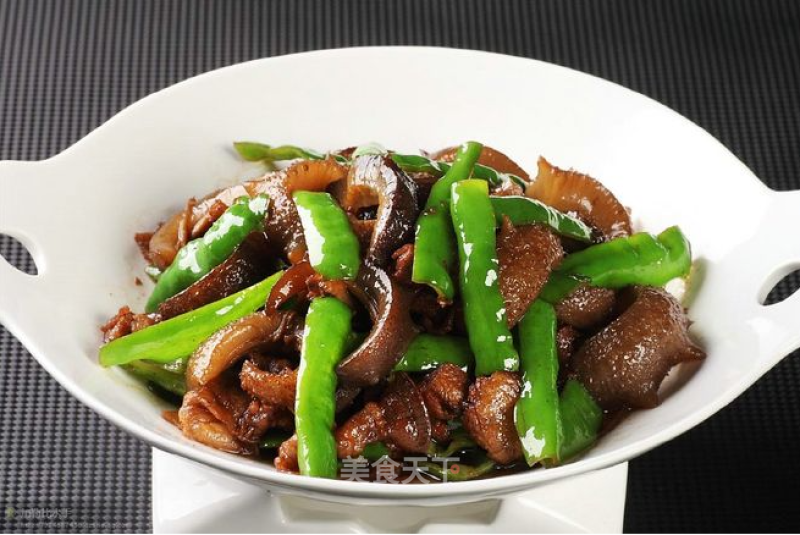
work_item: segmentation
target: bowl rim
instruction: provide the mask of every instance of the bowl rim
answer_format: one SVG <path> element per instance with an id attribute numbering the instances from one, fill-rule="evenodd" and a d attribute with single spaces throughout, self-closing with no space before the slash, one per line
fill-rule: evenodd
<path id="1" fill-rule="evenodd" d="M 488 495 L 508 493 L 532 486 L 612 466 L 650 450 L 700 423 L 728 404 L 772 366 L 764 365 L 742 375 L 711 403 L 702 407 L 645 439 L 641 439 L 595 457 L 581 459 L 550 469 L 539 468 L 491 478 L 464 482 L 450 482 L 425 485 L 392 485 L 314 478 L 279 471 L 274 468 L 247 463 L 239 456 L 224 453 L 186 439 L 177 440 L 126 418 L 110 407 L 101 403 L 75 381 L 60 372 L 40 350 L 36 342 L 15 328 L 14 322 L 9 322 L 7 329 L 27 347 L 39 363 L 67 390 L 81 402 L 120 428 L 152 446 L 230 473 L 286 490 L 308 491 L 313 493 L 372 499 L 413 500 L 436 498 L 462 499 L 471 495 Z M 55 163 L 62 159 L 70 158 L 90 139 L 103 135 L 104 130 L 145 104 L 168 95 L 176 89 L 186 89 L 197 83 L 236 71 L 257 68 L 261 65 L 295 61 L 299 58 L 346 56 L 351 60 L 369 54 L 464 56 L 513 63 L 522 68 L 533 64 L 565 74 L 581 77 L 613 88 L 627 99 L 639 99 L 680 120 L 686 129 L 691 128 L 715 143 L 740 164 L 751 178 L 762 187 L 765 195 L 772 193 L 741 161 L 709 133 L 688 119 L 653 99 L 613 82 L 563 66 L 535 59 L 476 50 L 420 46 L 390 46 L 386 47 L 354 47 L 320 50 L 256 59 L 208 71 L 159 90 L 127 106 L 71 146 L 51 157 L 31 164 Z"/>

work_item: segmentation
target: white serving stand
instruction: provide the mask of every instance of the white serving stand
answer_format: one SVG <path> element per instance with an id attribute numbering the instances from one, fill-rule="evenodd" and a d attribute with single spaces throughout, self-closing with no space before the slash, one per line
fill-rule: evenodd
<path id="1" fill-rule="evenodd" d="M 603 470 L 540 486 L 534 489 L 498 499 L 464 505 L 432 507 L 396 506 L 367 507 L 349 506 L 304 498 L 278 495 L 200 464 L 154 449 L 152 459 L 153 533 L 362 533 L 385 532 L 464 533 L 562 533 L 586 532 L 618 533 L 622 531 L 627 479 L 627 463 Z"/>

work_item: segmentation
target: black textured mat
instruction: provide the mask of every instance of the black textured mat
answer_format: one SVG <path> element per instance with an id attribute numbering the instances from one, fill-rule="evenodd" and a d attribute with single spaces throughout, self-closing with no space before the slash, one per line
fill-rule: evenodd
<path id="1" fill-rule="evenodd" d="M 102 1 L 62 2 L 0 0 L 0 159 L 42 159 L 61 151 L 131 102 L 189 76 L 240 61 L 313 49 L 362 45 L 413 44 L 475 48 L 547 60 L 595 74 L 647 94 L 689 117 L 715 135 L 772 187 L 781 190 L 800 188 L 800 1 L 612 1 L 374 1 Z M 149 449 L 111 426 L 72 399 L 34 361 L 16 340 L 0 329 L 0 506 L 2 531 L 150 531 Z M 797 483 L 800 479 L 800 359 L 794 354 L 729 407 L 693 431 L 631 463 L 625 527 L 629 531 L 800 531 Z M 0 239 L 1 255 L 29 270 L 17 245 Z M 777 292 L 789 293 L 790 283 Z"/>

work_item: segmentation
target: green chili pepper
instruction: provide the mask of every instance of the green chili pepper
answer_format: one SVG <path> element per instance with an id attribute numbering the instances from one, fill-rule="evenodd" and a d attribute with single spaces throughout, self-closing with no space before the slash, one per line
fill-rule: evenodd
<path id="1" fill-rule="evenodd" d="M 485 180 L 494 185 L 500 185 L 510 180 L 524 189 L 528 186 L 528 182 L 516 175 L 508 173 L 502 173 L 481 164 L 476 164 L 472 174 L 474 178 Z M 447 164 L 443 162 L 445 167 Z"/>
<path id="2" fill-rule="evenodd" d="M 691 252 L 689 242 L 677 226 L 666 229 L 656 237 L 648 233 L 638 233 L 628 237 L 619 238 L 587 248 L 566 257 L 557 270 L 563 274 L 584 277 L 590 280 L 593 285 L 611 288 L 618 288 L 634 284 L 653 286 L 660 286 L 675 278 L 687 275 L 691 267 Z"/>
<path id="3" fill-rule="evenodd" d="M 259 443 L 259 449 L 276 449 L 280 447 L 282 443 L 291 438 L 291 433 L 281 429 L 271 429 L 264 435 Z"/>
<path id="4" fill-rule="evenodd" d="M 179 360 L 169 363 L 160 363 L 147 360 L 138 360 L 121 366 L 132 375 L 145 382 L 154 384 L 166 391 L 182 397 L 186 391 L 186 386 L 184 370 L 185 368 L 185 361 Z"/>
<path id="5" fill-rule="evenodd" d="M 422 372 L 435 369 L 446 363 L 452 363 L 465 370 L 474 363 L 474 358 L 467 339 L 451 336 L 440 336 L 423 333 L 415 337 L 401 359 L 394 368 L 395 371 L 416 372 Z"/>
<path id="6" fill-rule="evenodd" d="M 560 399 L 560 407 L 562 423 L 563 437 L 561 444 L 559 457 L 561 461 L 567 460 L 584 451 L 596 441 L 603 417 L 603 412 L 586 389 L 578 382 L 574 380 L 568 380 L 563 389 Z"/>
<path id="7" fill-rule="evenodd" d="M 446 170 L 442 164 L 442 162 L 438 162 L 421 155 L 414 155 L 392 154 L 391 158 L 403 171 L 411 173 L 427 173 L 436 177 L 440 177 L 445 174 Z"/>
<path id="8" fill-rule="evenodd" d="M 403 170 L 410 173 L 419 172 L 427 173 L 437 177 L 444 175 L 451 167 L 449 163 L 441 161 L 435 161 L 420 155 L 414 155 L 392 154 L 391 156 L 394 162 Z M 472 176 L 479 179 L 486 180 L 493 186 L 498 186 L 510 180 L 525 188 L 528 184 L 525 180 L 518 176 L 513 174 L 501 173 L 489 167 L 476 163 L 473 169 Z"/>
<path id="9" fill-rule="evenodd" d="M 451 186 L 459 181 L 469 178 L 473 168 L 482 150 L 482 145 L 475 142 L 467 142 L 459 147 L 454 162 L 445 175 L 435 183 L 426 202 L 425 208 L 417 222 L 412 277 L 413 282 L 430 285 L 443 300 L 451 301 L 456 293 L 451 274 L 457 259 L 454 238 L 449 216 L 451 192 Z"/>
<path id="10" fill-rule="evenodd" d="M 359 146 L 351 153 L 351 158 L 354 159 L 360 156 L 369 155 L 385 155 L 388 151 L 380 144 L 375 142 L 371 142 L 364 145 Z"/>
<path id="11" fill-rule="evenodd" d="M 167 363 L 190 356 L 202 342 L 222 327 L 251 313 L 264 306 L 266 299 L 275 283 L 282 276 L 283 272 L 278 272 L 261 282 L 223 299 L 117 339 L 101 347 L 99 355 L 100 364 L 104 366 L 121 365 L 139 360 L 146 359 L 161 363 Z"/>
<path id="12" fill-rule="evenodd" d="M 319 160 L 331 157 L 340 163 L 349 163 L 349 159 L 337 154 L 323 153 L 315 150 L 289 145 L 284 145 L 277 147 L 255 142 L 234 142 L 234 147 L 243 159 L 255 162 L 262 161 L 268 163 L 298 159 Z M 393 154 L 390 158 L 403 170 L 407 172 L 425 172 L 440 178 L 451 168 L 451 163 L 436 161 L 420 155 Z M 516 175 L 508 173 L 502 173 L 481 164 L 476 164 L 473 170 L 473 176 L 487 181 L 495 187 L 507 181 L 513 181 L 523 188 L 527 187 L 527 181 Z M 355 157 L 363 154 L 383 154 L 387 152 L 380 144 L 370 143 L 357 148 L 351 156 Z"/>
<path id="13" fill-rule="evenodd" d="M 466 481 L 479 478 L 491 472 L 496 468 L 496 464 L 485 456 L 474 465 L 469 465 L 455 462 L 449 465 L 445 474 L 444 464 L 437 462 L 428 462 L 420 463 L 426 470 L 427 473 L 441 480 L 451 482 Z"/>
<path id="14" fill-rule="evenodd" d="M 305 324 L 297 382 L 295 409 L 295 423 L 298 442 L 298 462 L 301 474 L 318 477 L 334 478 L 338 475 L 337 448 L 333 432 L 335 412 L 335 394 L 337 383 L 336 366 L 344 356 L 351 330 L 351 309 L 336 298 L 326 297 L 313 300 L 310 304 Z"/>
<path id="15" fill-rule="evenodd" d="M 447 217 L 447 213 L 442 205 L 423 212 L 418 219 L 415 238 L 414 258 L 412 268 L 412 280 L 417 283 L 426 284 L 435 290 L 440 299 L 445 302 L 452 302 L 455 296 L 456 290 L 451 274 L 456 259 L 455 252 L 456 243 L 452 231 L 452 226 Z"/>
<path id="16" fill-rule="evenodd" d="M 592 239 L 592 229 L 581 221 L 563 213 L 537 200 L 521 196 L 492 196 L 491 199 L 498 225 L 502 223 L 503 216 L 507 216 L 513 225 L 523 225 L 537 223 L 546 224 L 560 235 L 589 243 Z"/>
<path id="17" fill-rule="evenodd" d="M 593 286 L 609 288 L 620 288 L 631 285 L 662 286 L 674 278 L 689 275 L 692 261 L 690 244 L 685 236 L 676 225 L 665 230 L 657 236 L 647 233 L 639 233 L 605 242 L 567 256 L 551 277 L 542 292 L 544 298 L 550 302 L 557 302 L 562 299 L 583 279 Z"/>
<path id="18" fill-rule="evenodd" d="M 517 371 L 519 364 L 519 358 L 507 325 L 504 301 L 498 286 L 499 264 L 496 253 L 495 219 L 488 193 L 488 184 L 481 180 L 465 180 L 452 185 L 451 216 L 458 243 L 460 281 L 465 320 L 471 348 L 476 360 L 476 375 L 487 375 L 499 370 Z"/>
<path id="19" fill-rule="evenodd" d="M 557 304 L 573 291 L 580 283 L 581 279 L 574 277 L 561 274 L 556 270 L 551 273 L 546 283 L 540 292 L 538 298 L 552 304 Z"/>
<path id="20" fill-rule="evenodd" d="M 558 372 L 558 360 L 556 348 L 556 315 L 553 306 L 540 300 L 534 300 L 519 325 L 519 332 L 522 378 L 522 391 L 515 407 L 515 422 L 527 463 L 531 466 L 543 461 L 558 461 L 562 433 L 557 384 Z"/>
<path id="21" fill-rule="evenodd" d="M 455 454 L 466 449 L 477 448 L 477 445 L 467 431 L 462 428 L 459 428 L 452 431 L 450 443 L 444 448 L 438 447 L 433 447 L 430 453 L 430 457 L 449 458 Z"/>
<path id="22" fill-rule="evenodd" d="M 346 214 L 338 205 L 331 195 L 325 192 L 296 191 L 293 196 L 303 228 L 309 255 L 309 260 L 313 268 L 327 279 L 340 279 L 351 280 L 356 278 L 360 263 L 358 239 L 352 229 Z"/>
<path id="23" fill-rule="evenodd" d="M 314 160 L 320 160 L 325 159 L 328 155 L 312 150 L 290 145 L 285 145 L 276 147 L 256 142 L 234 142 L 234 147 L 241 157 L 248 161 L 256 162 L 261 161 L 269 163 L 277 161 L 283 161 L 299 159 Z M 333 155 L 334 159 L 342 163 L 347 162 L 347 159 L 338 155 Z"/>
<path id="24" fill-rule="evenodd" d="M 368 460 L 372 461 L 376 461 L 386 456 L 390 456 L 390 452 L 388 448 L 384 443 L 380 442 L 375 442 L 367 445 L 364 449 L 361 456 Z"/>
<path id="25" fill-rule="evenodd" d="M 145 309 L 149 313 L 155 311 L 160 303 L 192 285 L 229 257 L 251 232 L 263 229 L 264 221 L 269 204 L 269 198 L 265 195 L 259 195 L 251 199 L 244 197 L 237 199 L 219 218 L 203 236 L 191 241 L 179 250 L 172 264 L 160 275 Z"/>

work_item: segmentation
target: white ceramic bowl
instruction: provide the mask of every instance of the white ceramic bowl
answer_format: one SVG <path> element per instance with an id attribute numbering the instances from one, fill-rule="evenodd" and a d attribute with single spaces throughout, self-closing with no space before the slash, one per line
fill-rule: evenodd
<path id="1" fill-rule="evenodd" d="M 283 491 L 350 503 L 416 503 L 427 505 L 472 501 L 623 462 L 662 443 L 706 419 L 737 396 L 800 343 L 800 297 L 767 307 L 759 303 L 781 276 L 800 266 L 800 242 L 790 239 L 800 227 L 800 193 L 775 193 L 764 186 L 741 162 L 703 130 L 658 103 L 619 86 L 568 69 L 536 61 L 477 52 L 424 48 L 366 48 L 316 52 L 255 61 L 221 69 L 175 85 L 132 105 L 63 153 L 42 162 L 1 162 L 0 167 L 0 232 L 18 238 L 33 253 L 40 275 L 31 277 L 0 261 L 0 320 L 66 389 L 107 419 L 152 445 Z M 97 366 L 98 327 L 124 303 L 140 308 L 149 289 L 132 284 L 143 265 L 132 237 L 183 206 L 184 200 L 258 172 L 234 157 L 230 142 L 245 139 L 331 149 L 375 140 L 398 150 L 432 149 L 474 138 L 498 148 L 532 171 L 540 153 L 560 166 L 570 166 L 597 177 L 632 209 L 638 226 L 655 232 L 677 222 L 691 239 L 697 259 L 699 290 L 692 298 L 693 330 L 708 351 L 707 361 L 679 388 L 669 388 L 661 407 L 635 413 L 580 461 L 560 467 L 465 483 L 401 486 L 313 479 L 278 472 L 265 463 L 222 453 L 187 440 L 161 417 L 158 403 L 125 374 Z"/>

